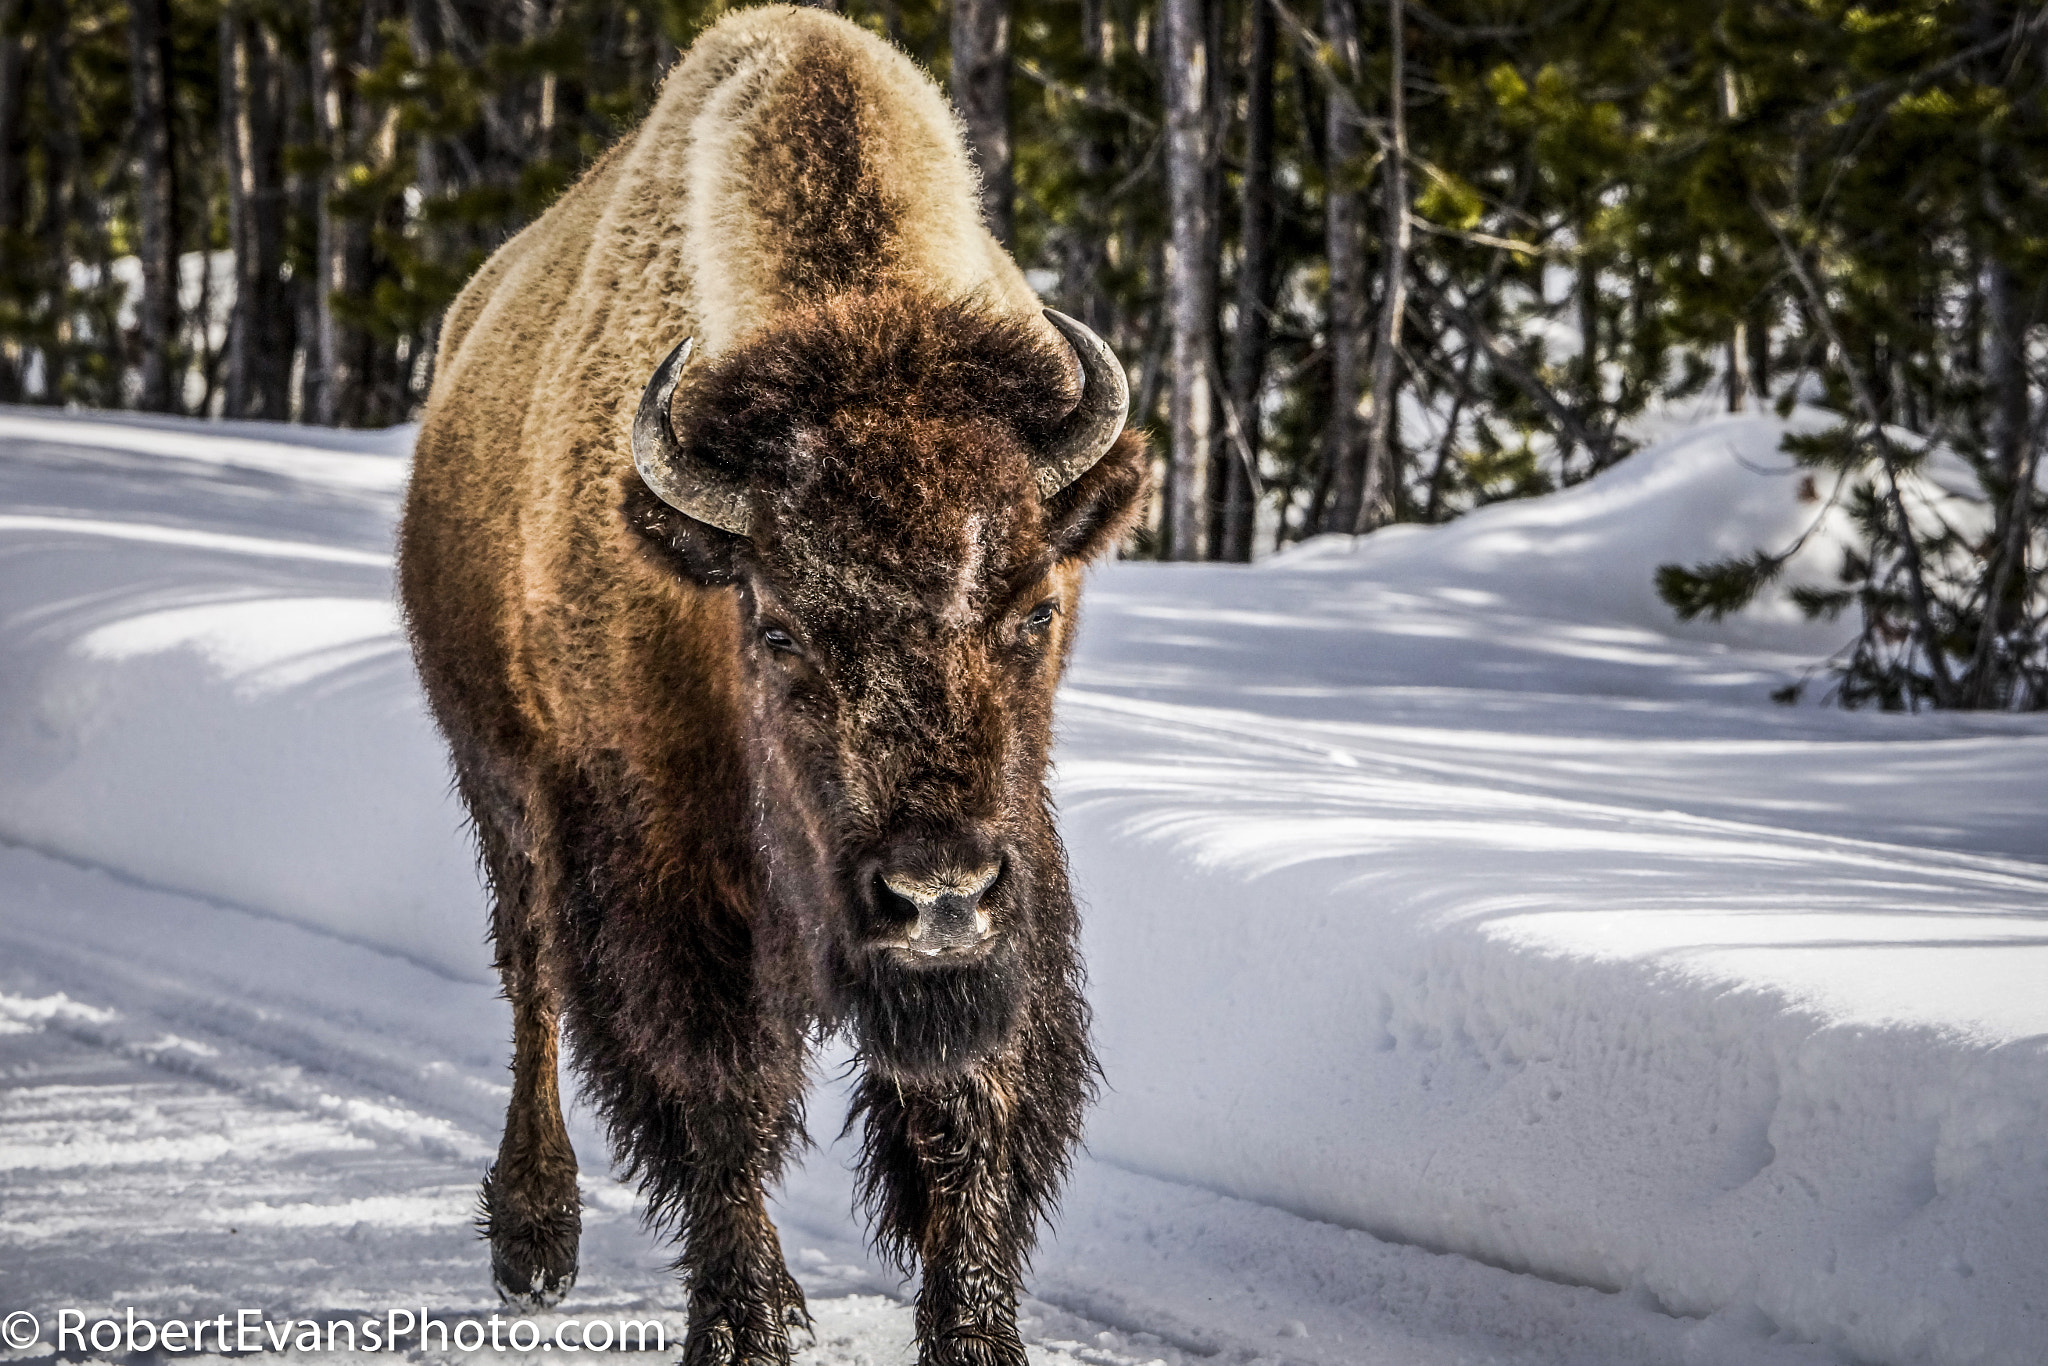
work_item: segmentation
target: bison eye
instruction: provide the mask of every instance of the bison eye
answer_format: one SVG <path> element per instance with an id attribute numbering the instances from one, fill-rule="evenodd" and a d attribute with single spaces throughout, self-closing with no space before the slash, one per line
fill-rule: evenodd
<path id="1" fill-rule="evenodd" d="M 1050 600 L 1037 605 L 1023 622 L 1023 629 L 1028 633 L 1040 632 L 1048 627 L 1057 611 L 1056 604 Z"/>
<path id="2" fill-rule="evenodd" d="M 800 648 L 792 635 L 782 628 L 775 626 L 767 626 L 760 632 L 760 639 L 769 649 L 780 653 L 795 654 L 800 653 Z"/>

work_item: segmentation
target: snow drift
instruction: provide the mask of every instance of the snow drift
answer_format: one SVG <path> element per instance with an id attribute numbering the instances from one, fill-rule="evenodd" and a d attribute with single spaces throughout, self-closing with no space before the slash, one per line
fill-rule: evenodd
<path id="1" fill-rule="evenodd" d="M 1738 1361 L 1770 1339 L 1878 1362 L 2036 1363 L 2048 1341 L 2048 731 L 2043 718 L 1859 715 L 1765 700 L 1847 635 L 1797 618 L 1780 595 L 1721 625 L 1674 623 L 1650 586 L 1656 563 L 1709 559 L 1786 539 L 1815 514 L 1765 418 L 1684 428 L 1584 486 L 1437 528 L 1313 542 L 1253 569 L 1120 563 L 1097 575 L 1063 712 L 1058 791 L 1082 897 L 1107 1092 L 1089 1137 L 1103 1163 L 1417 1245 L 1636 1298 L 1668 1314 L 1708 1318 Z M 389 541 L 407 434 L 309 434 L 292 429 L 57 418 L 0 412 L 0 839 L 329 933 L 467 983 L 488 980 L 481 899 L 438 745 L 415 692 L 390 596 Z M 1826 576 L 1834 551 L 1821 535 L 1788 578 Z"/>

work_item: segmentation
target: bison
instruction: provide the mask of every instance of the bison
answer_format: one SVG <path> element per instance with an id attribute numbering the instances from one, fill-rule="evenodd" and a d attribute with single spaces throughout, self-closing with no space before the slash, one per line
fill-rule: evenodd
<path id="1" fill-rule="evenodd" d="M 487 261 L 447 314 L 400 533 L 400 590 L 425 694 L 448 743 L 491 893 L 494 956 L 514 1018 L 513 1083 L 502 1142 L 481 1194 L 495 1284 L 517 1306 L 553 1304 L 575 1281 L 580 1223 L 576 1168 L 557 1093 L 557 1029 L 652 1222 L 675 1229 L 689 1297 L 686 1363 L 786 1362 L 806 1312 L 765 1208 L 764 1191 L 804 1136 L 803 1101 L 813 1051 L 847 1030 L 861 1069 L 848 1126 L 862 1125 L 861 1192 L 879 1246 L 921 1276 L 915 1318 L 922 1363 L 1023 1363 L 1014 1310 L 1023 1264 L 1060 1187 L 1095 1078 L 1067 872 L 1046 787 L 1054 691 L 1073 641 L 1083 565 L 1117 543 L 1145 496 L 1147 461 L 1117 361 L 1085 326 L 1044 309 L 981 221 L 975 173 L 944 97 L 899 51 L 827 12 L 774 6 L 727 16 L 669 74 L 649 115 L 549 210 Z"/>

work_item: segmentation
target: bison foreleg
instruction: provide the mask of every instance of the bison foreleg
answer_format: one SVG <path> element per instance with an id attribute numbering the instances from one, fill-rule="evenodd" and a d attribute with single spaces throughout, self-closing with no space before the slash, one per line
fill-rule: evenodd
<path id="1" fill-rule="evenodd" d="M 766 1212 L 759 1178 L 733 1173 L 704 1183 L 692 1197 L 684 1255 L 679 1264 L 690 1287 L 689 1324 L 683 1360 L 685 1366 L 781 1366 L 791 1360 L 790 1328 L 808 1330 L 810 1323 L 802 1292 L 786 1269 L 776 1232 Z"/>
<path id="2" fill-rule="evenodd" d="M 513 999 L 515 1028 L 514 1080 L 498 1157 L 483 1183 L 480 1226 L 491 1242 L 493 1279 L 502 1298 L 515 1307 L 530 1310 L 553 1306 L 571 1289 L 577 1276 L 580 1217 L 576 1159 L 566 1133 L 558 1094 L 556 1013 L 529 981 L 513 987 L 514 973 L 507 973 L 508 993 Z"/>
<path id="3" fill-rule="evenodd" d="M 778 1235 L 767 1213 L 764 1186 L 774 1180 L 802 1128 L 798 1104 L 729 1093 L 685 1100 L 649 1088 L 638 1088 L 615 1113 L 615 1132 L 623 1137 L 649 1203 L 649 1222 L 679 1224 L 682 1251 L 675 1264 L 689 1290 L 688 1325 L 682 1360 L 684 1366 L 787 1366 L 791 1359 L 790 1330 L 811 1328 L 803 1293 L 786 1268 Z"/>
<path id="4" fill-rule="evenodd" d="M 991 1061 L 957 1078 L 911 1083 L 871 1074 L 862 1081 L 856 1112 L 865 1112 L 863 1182 L 879 1242 L 907 1264 L 913 1254 L 922 1264 L 923 1276 L 915 1313 L 921 1366 L 1024 1366 L 1026 1357 L 1015 1323 L 1021 1275 L 1041 1217 L 1049 1212 L 1075 1140 L 1087 1073 L 1084 1049 L 1071 1066 L 1024 1068 L 1016 1055 Z"/>

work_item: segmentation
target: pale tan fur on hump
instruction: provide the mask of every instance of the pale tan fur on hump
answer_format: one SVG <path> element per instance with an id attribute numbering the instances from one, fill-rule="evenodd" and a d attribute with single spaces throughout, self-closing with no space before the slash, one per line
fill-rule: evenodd
<path id="1" fill-rule="evenodd" d="M 932 80 L 895 47 L 821 10 L 774 6 L 734 14 L 698 40 L 648 120 L 647 130 L 671 128 L 688 110 L 690 156 L 683 251 L 691 263 L 700 348 L 715 355 L 744 337 L 793 300 L 791 282 L 775 269 L 786 256 L 804 249 L 763 202 L 772 185 L 773 148 L 761 146 L 764 128 L 773 127 L 791 67 L 801 58 L 830 60 L 858 94 L 862 144 L 869 154 L 876 192 L 900 233 L 869 266 L 873 285 L 918 285 L 945 299 L 981 292 L 1002 306 L 1034 312 L 1037 304 L 1013 262 L 981 225 L 977 181 L 955 115 Z"/>

